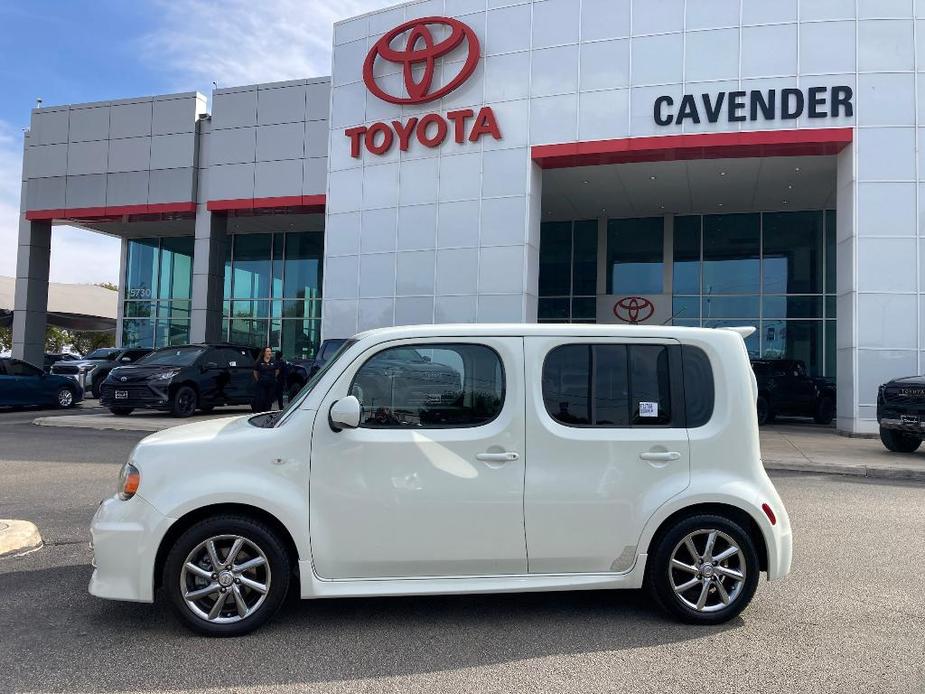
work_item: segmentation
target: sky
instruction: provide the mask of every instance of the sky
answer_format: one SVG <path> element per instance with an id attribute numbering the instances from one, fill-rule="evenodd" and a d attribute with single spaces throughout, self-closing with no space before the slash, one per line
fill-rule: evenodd
<path id="1" fill-rule="evenodd" d="M 15 275 L 23 137 L 37 98 L 42 98 L 45 106 L 197 90 L 210 96 L 213 80 L 220 87 L 330 75 L 333 22 L 394 4 L 395 0 L 137 0 L 0 0 L 0 203 L 0 275 Z M 119 282 L 119 240 L 70 227 L 56 226 L 52 232 L 51 281 L 87 283 Z"/>

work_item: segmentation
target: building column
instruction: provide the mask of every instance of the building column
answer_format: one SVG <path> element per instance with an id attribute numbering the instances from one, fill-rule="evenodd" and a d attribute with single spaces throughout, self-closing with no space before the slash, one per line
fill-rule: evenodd
<path id="1" fill-rule="evenodd" d="M 13 323 L 12 327 L 13 341 L 12 353 L 13 357 L 42 367 L 44 361 L 50 255 L 51 221 L 27 221 L 23 215 L 20 220 L 17 259 Z"/>
<path id="2" fill-rule="evenodd" d="M 222 310 L 224 286 L 224 265 L 226 254 L 226 238 L 227 218 L 225 214 L 213 213 L 207 210 L 205 204 L 199 204 L 197 208 L 195 223 L 190 341 L 194 343 L 222 341 Z"/>
<path id="3" fill-rule="evenodd" d="M 128 255 L 128 240 L 122 237 L 120 245 L 120 264 L 119 266 L 121 274 L 117 281 L 118 296 L 117 301 L 117 313 L 114 344 L 118 347 L 123 347 L 124 306 L 126 294 L 126 279 Z"/>

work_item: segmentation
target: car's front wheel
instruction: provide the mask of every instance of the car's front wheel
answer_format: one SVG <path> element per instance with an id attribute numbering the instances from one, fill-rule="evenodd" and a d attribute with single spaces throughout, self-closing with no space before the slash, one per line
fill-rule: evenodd
<path id="1" fill-rule="evenodd" d="M 192 416 L 196 411 L 198 404 L 198 397 L 196 392 L 191 386 L 180 386 L 173 394 L 170 401 L 171 414 L 175 417 L 184 418 Z"/>
<path id="2" fill-rule="evenodd" d="M 72 408 L 75 404 L 75 398 L 74 393 L 69 387 L 61 387 L 56 394 L 56 406 L 63 409 Z"/>
<path id="3" fill-rule="evenodd" d="M 814 420 L 816 424 L 825 425 L 829 425 L 834 418 L 836 409 L 834 398 L 825 396 L 818 401 L 814 415 Z"/>
<path id="4" fill-rule="evenodd" d="M 893 452 L 906 453 L 913 453 L 919 448 L 922 442 L 922 437 L 912 434 L 901 432 L 896 430 L 880 428 L 880 437 L 882 442 L 887 449 Z"/>
<path id="5" fill-rule="evenodd" d="M 280 607 L 288 590 L 291 568 L 289 557 L 280 539 L 275 532 L 260 522 L 244 516 L 219 516 L 199 522 L 181 535 L 169 550 L 164 566 L 162 583 L 174 609 L 184 623 L 197 632 L 212 636 L 239 636 L 250 632 L 267 622 Z"/>
<path id="6" fill-rule="evenodd" d="M 763 425 L 773 422 L 774 416 L 767 398 L 763 396 L 759 396 L 756 403 L 758 424 Z"/>
<path id="7" fill-rule="evenodd" d="M 663 609 L 673 616 L 685 622 L 699 624 L 716 624 L 725 622 L 737 616 L 750 602 L 757 588 L 760 570 L 758 558 L 752 539 L 740 525 L 725 517 L 713 515 L 698 515 L 684 519 L 662 536 L 654 549 L 647 572 L 648 589 Z"/>

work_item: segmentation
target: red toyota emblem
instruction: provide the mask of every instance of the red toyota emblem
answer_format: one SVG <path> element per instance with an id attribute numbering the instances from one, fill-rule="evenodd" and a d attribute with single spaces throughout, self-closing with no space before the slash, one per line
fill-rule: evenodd
<path id="1" fill-rule="evenodd" d="M 440 98 L 458 88 L 475 71 L 480 55 L 480 46 L 477 36 L 471 28 L 458 20 L 452 18 L 435 16 L 411 20 L 396 27 L 381 37 L 370 49 L 363 66 L 363 79 L 369 90 L 381 99 L 394 104 L 413 104 L 426 103 Z M 435 91 L 431 92 L 436 66 L 436 60 L 457 48 L 464 40 L 467 44 L 468 53 L 465 63 L 454 78 Z M 374 67 L 377 59 L 401 65 L 407 97 L 390 94 L 381 89 L 374 79 Z M 436 43 L 431 28 L 435 25 L 441 25 L 449 28 L 449 36 Z M 396 48 L 392 44 L 400 35 L 405 35 L 404 47 Z M 415 68 L 424 67 L 419 79 L 415 79 Z"/>
<path id="2" fill-rule="evenodd" d="M 655 310 L 653 303 L 644 297 L 634 296 L 622 298 L 615 303 L 613 309 L 613 314 L 620 320 L 624 322 L 635 324 L 643 322 L 647 320 L 654 314 Z"/>

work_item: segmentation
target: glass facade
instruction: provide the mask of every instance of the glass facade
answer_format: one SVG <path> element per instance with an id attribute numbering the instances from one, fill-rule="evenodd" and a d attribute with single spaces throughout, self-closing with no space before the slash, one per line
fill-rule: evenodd
<path id="1" fill-rule="evenodd" d="M 234 344 L 257 346 L 269 345 L 275 350 L 281 350 L 287 359 L 313 357 L 320 339 L 321 313 L 321 271 L 323 259 L 323 232 L 290 232 L 286 233 L 241 233 L 230 236 L 227 248 L 224 279 L 223 338 Z"/>
<path id="2" fill-rule="evenodd" d="M 671 293 L 673 324 L 712 327 L 752 325 L 758 330 L 746 342 L 752 357 L 802 359 L 812 375 L 835 377 L 835 214 L 834 210 L 675 216 L 670 249 L 665 248 L 665 217 L 607 220 L 605 294 L 632 295 Z M 541 236 L 539 290 L 539 321 L 544 322 L 586 322 L 596 316 L 597 252 L 597 221 L 551 222 L 542 225 Z M 588 302 L 582 313 L 575 315 L 576 302 Z M 581 228 L 583 254 L 575 254 Z M 671 287 L 665 285 L 667 264 Z"/>
<path id="3" fill-rule="evenodd" d="M 597 220 L 546 223 L 542 225 L 542 235 L 540 252 L 539 299 L 539 316 L 549 322 L 565 322 L 594 323 L 596 318 L 597 252 Z"/>
<path id="4" fill-rule="evenodd" d="M 194 238 L 190 236 L 129 240 L 127 250 L 124 313 L 122 344 L 129 347 L 159 347 L 189 342 Z"/>

